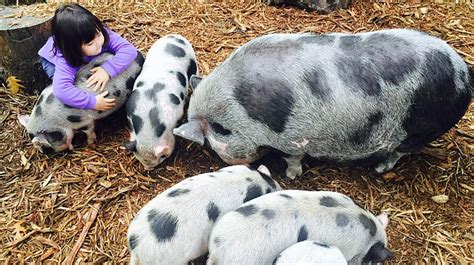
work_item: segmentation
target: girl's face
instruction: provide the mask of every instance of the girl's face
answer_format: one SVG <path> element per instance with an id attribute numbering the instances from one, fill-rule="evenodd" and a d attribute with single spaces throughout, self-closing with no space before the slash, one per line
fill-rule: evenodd
<path id="1" fill-rule="evenodd" d="M 88 56 L 95 56 L 99 54 L 101 52 L 103 44 L 104 44 L 104 37 L 101 31 L 98 31 L 94 39 L 88 43 L 86 43 L 82 44 L 82 51 L 83 55 Z"/>

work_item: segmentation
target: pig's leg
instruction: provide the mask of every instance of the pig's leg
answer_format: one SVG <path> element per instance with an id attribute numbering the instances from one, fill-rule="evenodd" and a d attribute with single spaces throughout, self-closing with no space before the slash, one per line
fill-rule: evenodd
<path id="1" fill-rule="evenodd" d="M 304 157 L 302 156 L 290 156 L 288 157 L 283 157 L 286 162 L 288 167 L 287 166 L 286 173 L 286 177 L 291 178 L 289 179 L 294 179 L 302 174 L 302 170 L 301 159 Z"/>
<path id="2" fill-rule="evenodd" d="M 93 144 L 95 141 L 97 137 L 95 131 L 95 122 L 93 122 L 88 125 L 86 130 L 84 130 L 87 136 L 87 143 L 89 144 Z"/>
<path id="3" fill-rule="evenodd" d="M 74 135 L 74 131 L 71 129 L 67 129 L 65 130 L 66 134 L 66 143 L 68 147 L 69 150 L 72 151 L 74 150 L 74 148 L 72 144 L 72 140 Z"/>
<path id="4" fill-rule="evenodd" d="M 395 151 L 393 152 L 388 154 L 387 159 L 384 161 L 376 165 L 375 168 L 376 172 L 381 173 L 383 173 L 389 171 L 394 167 L 397 162 L 404 154 L 405 153 L 400 153 Z"/>

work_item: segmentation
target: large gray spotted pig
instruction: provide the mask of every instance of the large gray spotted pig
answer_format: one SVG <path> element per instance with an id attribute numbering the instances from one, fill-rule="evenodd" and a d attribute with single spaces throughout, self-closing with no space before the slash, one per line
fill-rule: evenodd
<path id="1" fill-rule="evenodd" d="M 287 176 L 293 178 L 302 173 L 300 160 L 306 154 L 315 158 L 332 161 L 374 165 L 377 172 L 390 171 L 401 156 L 420 149 L 450 129 L 462 117 L 470 103 L 474 82 L 474 77 L 461 57 L 443 40 L 418 31 L 403 29 L 393 29 L 365 33 L 351 34 L 334 33 L 321 35 L 305 34 L 271 34 L 256 38 L 239 48 L 197 85 L 190 100 L 187 123 L 175 129 L 174 133 L 201 144 L 206 140 L 222 159 L 229 164 L 249 163 L 258 159 L 271 150 L 283 154 L 288 165 Z M 199 78 L 195 77 L 193 83 L 198 83 Z"/>
<path id="2" fill-rule="evenodd" d="M 127 115 L 131 129 L 130 141 L 124 145 L 134 153 L 135 157 L 148 169 L 154 168 L 172 154 L 175 144 L 175 137 L 172 131 L 176 126 L 178 121 L 183 117 L 185 101 L 187 97 L 189 80 L 190 76 L 196 74 L 198 70 L 194 51 L 189 41 L 180 35 L 173 34 L 162 37 L 153 44 L 146 56 L 142 71 L 135 82 L 133 91 L 127 103 L 126 108 Z"/>
<path id="3" fill-rule="evenodd" d="M 188 262 L 205 254 L 208 248 L 208 240 L 211 230 L 215 223 L 223 214 L 236 209 L 243 203 L 265 194 L 281 189 L 277 182 L 272 180 L 266 167 L 262 166 L 256 171 L 246 166 L 240 165 L 222 168 L 218 171 L 195 176 L 184 180 L 159 195 L 144 206 L 130 224 L 128 231 L 128 243 L 131 254 L 131 264 L 154 264 L 173 265 L 188 264 Z"/>
<path id="4" fill-rule="evenodd" d="M 114 107 L 110 110 L 104 111 L 100 111 L 89 109 L 82 109 L 74 108 L 64 104 L 54 96 L 52 84 L 43 90 L 34 107 L 31 115 L 23 115 L 19 116 L 20 123 L 26 128 L 29 135 L 35 148 L 46 154 L 63 151 L 68 149 L 73 150 L 72 140 L 75 132 L 79 130 L 84 131 L 87 135 L 87 143 L 91 144 L 96 140 L 95 127 L 94 121 L 105 117 L 117 110 L 124 104 L 133 87 L 134 82 L 141 70 L 144 60 L 142 55 L 138 53 L 137 57 L 125 71 L 113 78 L 109 80 L 105 86 L 105 90 L 109 92 L 108 97 L 113 97 L 116 99 Z M 92 74 L 90 70 L 100 65 L 114 55 L 106 53 L 98 56 L 88 64 L 80 68 L 76 75 L 75 84 L 79 89 L 91 92 L 86 85 L 86 81 Z"/>
<path id="5" fill-rule="evenodd" d="M 347 263 L 346 259 L 339 249 L 333 246 L 329 246 L 318 242 L 313 240 L 306 240 L 297 243 L 284 250 L 276 259 L 273 263 L 275 265 L 320 265 L 324 264 L 339 265 L 346 265 Z"/>
<path id="6" fill-rule="evenodd" d="M 351 264 L 359 264 L 363 262 L 380 262 L 393 256 L 386 247 L 387 243 L 387 236 L 385 230 L 388 223 L 387 215 L 383 214 L 376 217 L 358 206 L 348 197 L 340 193 L 324 191 L 310 191 L 288 190 L 267 194 L 243 204 L 237 209 L 226 214 L 219 219 L 212 230 L 209 242 L 209 254 L 208 265 L 233 264 L 248 265 L 271 264 L 283 250 L 298 242 L 306 240 L 315 240 L 323 244 L 337 247 L 343 254 L 346 260 Z"/>

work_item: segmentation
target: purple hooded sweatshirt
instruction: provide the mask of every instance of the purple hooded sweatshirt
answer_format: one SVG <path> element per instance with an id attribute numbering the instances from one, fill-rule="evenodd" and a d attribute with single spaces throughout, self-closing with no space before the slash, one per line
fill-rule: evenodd
<path id="1" fill-rule="evenodd" d="M 45 45 L 39 50 L 38 54 L 45 59 L 55 65 L 55 72 L 53 78 L 53 93 L 59 100 L 65 104 L 76 108 L 87 109 L 93 109 L 96 104 L 96 94 L 87 92 L 75 87 L 74 83 L 76 74 L 80 67 L 73 67 L 68 63 L 59 50 L 54 55 L 54 41 L 50 36 Z M 115 56 L 100 66 L 109 74 L 110 78 L 113 78 L 127 69 L 129 65 L 133 62 L 137 55 L 137 50 L 133 45 L 116 33 L 107 28 L 106 29 L 109 35 L 109 41 L 103 45 L 101 53 L 110 52 Z M 84 57 L 86 63 L 88 63 L 97 56 Z"/>

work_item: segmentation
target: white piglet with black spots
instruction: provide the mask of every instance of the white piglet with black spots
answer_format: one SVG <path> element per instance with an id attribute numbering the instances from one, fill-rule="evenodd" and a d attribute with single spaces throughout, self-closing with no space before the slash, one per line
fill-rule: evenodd
<path id="1" fill-rule="evenodd" d="M 126 106 L 127 115 L 131 129 L 130 141 L 125 144 L 126 148 L 133 152 L 136 158 L 148 169 L 154 168 L 172 154 L 175 144 L 175 138 L 172 131 L 176 126 L 178 121 L 183 117 L 185 101 L 188 95 L 189 77 L 198 72 L 194 50 L 189 41 L 180 35 L 172 34 L 163 37 L 156 41 L 148 52 L 141 72 L 135 82 L 133 90 Z"/>
<path id="2" fill-rule="evenodd" d="M 255 170 L 243 165 L 222 168 L 218 171 L 198 175 L 184 180 L 162 193 L 146 204 L 138 213 L 130 224 L 128 231 L 128 243 L 131 254 L 131 264 L 152 264 L 175 265 L 186 264 L 190 261 L 203 255 L 207 252 L 209 235 L 214 224 L 223 214 L 236 209 L 243 203 L 258 197 L 281 189 L 277 182 L 272 180 L 266 167 L 262 166 Z"/>
<path id="3" fill-rule="evenodd" d="M 32 141 L 33 146 L 43 153 L 50 154 L 67 150 L 73 150 L 72 140 L 76 131 L 84 131 L 87 136 L 87 143 L 90 144 L 94 143 L 96 139 L 95 129 L 95 121 L 106 117 L 122 107 L 125 103 L 132 90 L 135 79 L 140 72 L 143 64 L 143 57 L 141 53 L 138 53 L 135 59 L 125 71 L 108 81 L 104 90 L 109 92 L 107 98 L 116 98 L 115 105 L 112 109 L 105 111 L 99 111 L 91 109 L 84 109 L 74 108 L 63 103 L 54 95 L 52 85 L 45 88 L 41 93 L 32 111 L 31 115 L 21 115 L 18 117 L 20 124 L 25 127 Z M 99 93 L 86 86 L 86 81 L 92 74 L 91 69 L 100 65 L 113 57 L 111 53 L 105 53 L 96 57 L 89 63 L 81 67 L 76 75 L 75 82 L 75 86 L 80 90 L 95 94 Z"/>
<path id="4" fill-rule="evenodd" d="M 337 247 L 325 245 L 313 240 L 306 240 L 297 243 L 284 250 L 277 258 L 273 264 L 276 265 L 293 265 L 297 264 L 312 265 L 326 264 L 337 265 L 346 265 L 347 262 L 344 256 L 341 252 Z"/>
<path id="5" fill-rule="evenodd" d="M 386 248 L 387 242 L 386 227 L 388 223 L 387 215 L 383 214 L 376 217 L 358 206 L 348 197 L 340 193 L 324 191 L 310 191 L 288 190 L 267 194 L 243 204 L 237 209 L 226 214 L 219 219 L 212 230 L 209 242 L 209 254 L 208 265 L 238 264 L 243 265 L 249 264 L 256 265 L 271 264 L 283 250 L 298 242 L 306 240 L 315 240 L 323 244 L 337 247 L 343 254 L 349 264 L 359 264 L 363 262 L 381 262 L 391 257 L 392 253 Z"/>

